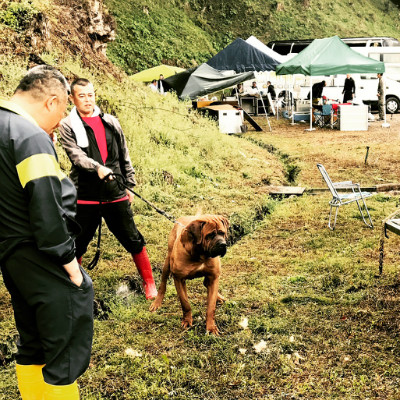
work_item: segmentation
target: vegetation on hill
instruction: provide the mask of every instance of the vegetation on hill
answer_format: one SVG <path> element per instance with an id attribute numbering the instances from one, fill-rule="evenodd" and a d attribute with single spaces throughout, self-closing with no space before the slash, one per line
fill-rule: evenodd
<path id="1" fill-rule="evenodd" d="M 111 59 L 129 73 L 164 63 L 188 67 L 206 61 L 237 37 L 247 38 L 253 34 L 265 43 L 271 40 L 290 39 L 317 38 L 338 35 L 342 37 L 355 36 L 398 36 L 400 25 L 398 6 L 387 0 L 362 0 L 358 1 L 346 0 L 335 1 L 305 0 L 240 0 L 232 2 L 223 0 L 208 1 L 204 0 L 176 0 L 169 2 L 158 0 L 147 1 L 139 0 L 127 0 L 123 2 L 115 0 L 104 0 L 117 21 L 117 40 L 108 47 L 108 54 Z"/>

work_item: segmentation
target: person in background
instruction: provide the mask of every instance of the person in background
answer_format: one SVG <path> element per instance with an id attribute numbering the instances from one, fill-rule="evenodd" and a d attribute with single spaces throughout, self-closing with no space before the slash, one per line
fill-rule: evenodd
<path id="1" fill-rule="evenodd" d="M 355 93 L 355 83 L 353 78 L 352 78 L 350 74 L 347 74 L 346 77 L 344 84 L 343 92 L 342 92 L 344 95 L 343 99 L 343 103 L 347 103 L 348 101 L 352 101 L 354 97 Z"/>
<path id="2" fill-rule="evenodd" d="M 251 96 L 258 96 L 259 92 L 257 85 L 258 84 L 254 81 L 253 80 L 251 88 L 249 89 L 247 94 Z"/>
<path id="3" fill-rule="evenodd" d="M 270 93 L 272 99 L 275 100 L 276 98 L 276 93 L 274 87 L 269 80 L 267 83 L 267 89 L 268 87 L 267 93 Z"/>
<path id="4" fill-rule="evenodd" d="M 160 94 L 164 94 L 165 93 L 165 89 L 163 83 L 164 77 L 161 73 L 157 82 L 157 89 Z"/>
<path id="5" fill-rule="evenodd" d="M 103 217 L 108 227 L 122 245 L 131 255 L 142 278 L 146 299 L 156 298 L 157 293 L 150 263 L 145 246 L 145 241 L 135 224 L 131 207 L 134 196 L 130 191 L 121 189 L 115 180 L 104 180 L 108 175 L 115 173 L 123 176 L 128 186 L 132 188 L 136 185 L 135 172 L 132 166 L 125 138 L 119 121 L 111 115 L 102 113 L 95 103 L 95 91 L 93 85 L 86 79 L 78 78 L 71 85 L 71 99 L 75 106 L 68 117 L 61 122 L 60 131 L 60 141 L 72 164 L 71 177 L 78 191 L 77 212 L 76 218 L 82 229 L 76 240 L 76 254 L 79 259 L 83 256 Z"/>
<path id="6" fill-rule="evenodd" d="M 322 96 L 323 90 L 326 85 L 326 81 L 324 79 L 323 81 L 313 84 L 311 92 L 312 92 L 312 96 L 313 102 L 315 98 L 316 99 L 322 98 Z M 307 99 L 310 99 L 310 93 L 308 93 Z"/>
<path id="7" fill-rule="evenodd" d="M 154 92 L 158 92 L 157 81 L 156 79 L 153 79 L 151 83 L 148 85 L 150 89 Z"/>
<path id="8" fill-rule="evenodd" d="M 385 116 L 384 109 L 385 105 L 384 92 L 385 88 L 384 87 L 383 75 L 382 73 L 378 73 L 377 75 L 378 79 L 378 88 L 377 92 L 378 100 L 379 116 L 379 120 L 384 120 L 384 114 Z"/>
<path id="9" fill-rule="evenodd" d="M 239 83 L 235 88 L 234 87 L 231 93 L 231 96 L 236 96 L 234 97 L 240 96 L 244 94 L 243 83 Z"/>
<path id="10" fill-rule="evenodd" d="M 19 390 L 23 400 L 79 400 L 79 391 L 76 380 L 89 366 L 93 333 L 93 289 L 91 279 L 79 265 L 75 255 L 74 235 L 80 230 L 74 219 L 76 204 L 76 191 L 73 184 L 60 169 L 56 152 L 50 136 L 57 127 L 66 110 L 69 87 L 62 73 L 47 65 L 41 65 L 31 69 L 21 80 L 10 101 L 0 100 L 0 203 L 0 262 L 4 283 L 11 296 L 19 339 L 17 343 L 16 370 Z"/>

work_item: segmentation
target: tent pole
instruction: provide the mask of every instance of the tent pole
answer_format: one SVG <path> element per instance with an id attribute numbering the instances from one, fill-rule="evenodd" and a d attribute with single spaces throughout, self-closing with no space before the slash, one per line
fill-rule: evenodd
<path id="1" fill-rule="evenodd" d="M 289 83 L 289 96 L 288 103 L 290 100 L 290 108 L 292 116 L 292 121 L 291 125 L 296 125 L 298 124 L 294 122 L 294 111 L 295 113 L 294 107 L 294 75 L 291 75 L 291 83 Z M 290 88 L 292 88 L 293 90 L 293 94 L 291 97 L 290 92 Z"/>
<path id="2" fill-rule="evenodd" d="M 312 128 L 312 94 L 312 77 L 310 74 L 310 128 L 305 130 L 308 131 L 312 131 L 316 129 L 314 128 Z"/>
<path id="3" fill-rule="evenodd" d="M 260 92 L 257 87 L 257 91 L 260 96 L 262 104 L 264 110 L 264 114 L 265 113 L 269 128 L 270 132 L 272 131 L 272 130 L 268 116 L 265 106 L 263 99 L 263 98 Z"/>
<path id="4" fill-rule="evenodd" d="M 386 104 L 386 85 L 384 81 L 384 94 L 383 92 L 384 100 L 384 121 L 381 126 L 381 127 L 386 128 L 390 127 L 390 125 L 391 124 L 387 123 Z"/>

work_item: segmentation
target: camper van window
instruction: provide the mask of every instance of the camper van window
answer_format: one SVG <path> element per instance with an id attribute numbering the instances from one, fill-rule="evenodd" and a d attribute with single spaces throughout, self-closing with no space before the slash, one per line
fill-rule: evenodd
<path id="1" fill-rule="evenodd" d="M 286 55 L 291 53 L 291 44 L 282 44 L 276 43 L 275 45 L 274 43 L 273 50 L 276 52 L 282 55 Z"/>
<path id="2" fill-rule="evenodd" d="M 293 44 L 293 46 L 291 52 L 294 53 L 299 53 L 303 50 L 309 45 L 307 44 Z"/>
<path id="3" fill-rule="evenodd" d="M 383 59 L 382 61 L 386 63 L 400 63 L 400 53 L 395 53 L 391 54 L 385 53 L 387 54 L 383 54 Z"/>

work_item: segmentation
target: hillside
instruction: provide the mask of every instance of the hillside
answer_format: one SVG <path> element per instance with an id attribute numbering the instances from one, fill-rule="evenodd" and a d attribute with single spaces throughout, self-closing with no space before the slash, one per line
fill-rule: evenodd
<path id="1" fill-rule="evenodd" d="M 77 57 L 85 67 L 94 66 L 114 76 L 121 76 L 120 68 L 129 74 L 161 63 L 189 67 L 204 62 L 237 37 L 246 38 L 253 34 L 266 43 L 271 40 L 325 37 L 336 34 L 340 36 L 398 36 L 400 26 L 398 1 L 378 0 L 342 1 L 292 0 L 275 0 L 259 1 L 239 0 L 235 2 L 195 0 L 186 1 L 176 0 L 170 2 L 134 0 L 119 1 L 115 0 L 44 0 L 0 0 L 0 49 L 2 55 L 29 56 L 35 61 L 44 54 L 53 54 L 53 62 L 62 62 L 65 57 Z"/>
<path id="2" fill-rule="evenodd" d="M 246 38 L 253 34 L 266 43 L 271 40 L 314 38 L 338 35 L 342 37 L 363 36 L 389 36 L 398 37 L 400 23 L 398 5 L 387 0 L 362 0 L 358 1 L 346 0 L 335 1 L 299 0 L 239 0 L 234 2 L 223 0 L 208 1 L 198 0 L 164 2 L 160 0 L 145 1 L 141 0 L 127 0 L 123 2 L 115 0 L 104 0 L 117 22 L 117 40 L 108 47 L 109 58 L 129 73 L 162 63 L 188 67 L 205 61 L 237 37 Z"/>

